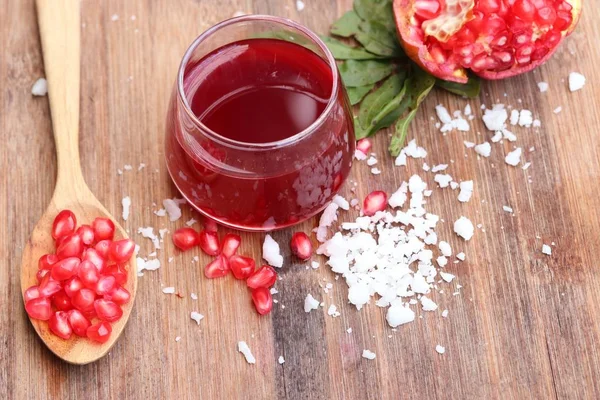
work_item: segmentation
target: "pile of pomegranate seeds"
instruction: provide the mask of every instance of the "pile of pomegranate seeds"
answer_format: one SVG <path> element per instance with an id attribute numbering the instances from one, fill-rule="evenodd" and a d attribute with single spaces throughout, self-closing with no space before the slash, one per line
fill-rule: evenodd
<path id="1" fill-rule="evenodd" d="M 134 253 L 135 245 L 131 239 L 114 240 L 115 227 L 113 222 L 106 218 L 96 218 L 91 225 L 81 225 L 78 229 L 76 218 L 71 210 L 63 210 L 55 218 L 51 232 L 56 248 L 55 254 L 45 254 L 39 259 L 37 276 L 38 284 L 27 289 L 24 294 L 25 308 L 30 318 L 47 321 L 51 332 L 62 339 L 69 339 L 73 334 L 103 343 L 109 339 L 112 330 L 111 323 L 120 319 L 123 313 L 121 306 L 129 301 L 131 295 L 123 286 L 126 282 L 128 273 L 124 266 Z"/>

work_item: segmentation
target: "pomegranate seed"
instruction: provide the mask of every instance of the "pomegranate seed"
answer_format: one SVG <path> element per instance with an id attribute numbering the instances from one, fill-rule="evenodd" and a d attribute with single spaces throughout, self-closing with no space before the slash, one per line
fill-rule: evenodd
<path id="1" fill-rule="evenodd" d="M 241 238 L 239 235 L 230 233 L 225 235 L 222 242 L 221 253 L 227 258 L 229 258 L 235 254 L 241 243 Z"/>
<path id="2" fill-rule="evenodd" d="M 264 265 L 253 273 L 247 280 L 247 286 L 253 289 L 260 288 L 260 287 L 267 288 L 272 287 L 275 283 L 277 278 L 277 274 L 273 267 L 268 265 Z"/>
<path id="3" fill-rule="evenodd" d="M 78 276 L 75 276 L 69 280 L 66 281 L 63 288 L 65 292 L 66 295 L 70 298 L 71 298 L 80 290 L 84 287 L 83 283 Z"/>
<path id="4" fill-rule="evenodd" d="M 70 298 L 66 293 L 64 290 L 62 290 L 58 292 L 52 297 L 52 303 L 55 307 L 57 309 L 61 311 L 67 311 L 73 308 L 72 305 Z"/>
<path id="5" fill-rule="evenodd" d="M 92 227 L 94 231 L 94 236 L 96 241 L 107 240 L 112 240 L 114 236 L 115 228 L 114 222 L 107 218 L 96 218 L 92 223 Z"/>
<path id="6" fill-rule="evenodd" d="M 479 1 L 476 5 L 477 10 L 481 11 L 485 14 L 490 14 L 498 12 L 500 8 L 500 5 L 501 1 L 499 0 L 488 0 L 484 1 Z"/>
<path id="7" fill-rule="evenodd" d="M 306 233 L 302 232 L 295 232 L 292 237 L 290 244 L 293 254 L 297 256 L 300 260 L 308 260 L 312 256 L 313 248 L 310 239 Z"/>
<path id="8" fill-rule="evenodd" d="M 531 59 L 534 61 L 538 60 L 544 57 L 550 51 L 548 47 L 542 46 L 543 47 L 539 47 L 534 50 L 531 55 Z"/>
<path id="9" fill-rule="evenodd" d="M 26 303 L 30 300 L 37 298 L 41 296 L 39 289 L 37 286 L 31 286 L 23 294 L 25 304 Z"/>
<path id="10" fill-rule="evenodd" d="M 93 304 L 96 297 L 95 293 L 91 289 L 83 288 L 76 293 L 71 299 L 72 305 L 77 309 L 85 313 L 87 311 L 93 308 Z"/>
<path id="11" fill-rule="evenodd" d="M 81 225 L 77 230 L 76 232 L 80 237 L 84 245 L 89 246 L 94 242 L 94 232 L 93 228 L 89 225 Z"/>
<path id="12" fill-rule="evenodd" d="M 191 228 L 187 227 L 178 229 L 174 232 L 172 239 L 176 247 L 183 251 L 187 251 L 194 247 L 198 244 L 198 235 L 196 231 Z"/>
<path id="13" fill-rule="evenodd" d="M 119 305 L 111 301 L 103 299 L 99 299 L 94 301 L 94 308 L 99 319 L 110 322 L 114 322 L 121 318 L 123 312 Z"/>
<path id="14" fill-rule="evenodd" d="M 51 305 L 49 299 L 45 297 L 40 297 L 33 299 L 29 300 L 25 305 L 26 311 L 31 318 L 41 320 L 47 320 L 51 317 L 52 313 Z"/>
<path id="15" fill-rule="evenodd" d="M 246 279 L 251 276 L 255 269 L 255 262 L 253 258 L 237 255 L 233 255 L 229 260 L 229 265 L 232 272 L 235 278 L 241 280 Z"/>
<path id="16" fill-rule="evenodd" d="M 415 14 L 422 19 L 427 20 L 435 18 L 439 14 L 440 8 L 440 3 L 436 0 L 418 0 L 414 2 L 413 9 L 415 10 Z"/>
<path id="17" fill-rule="evenodd" d="M 57 336 L 63 339 L 69 339 L 72 333 L 72 329 L 69 323 L 68 318 L 68 314 L 63 311 L 58 311 L 52 315 L 48 321 L 48 326 L 51 332 Z"/>
<path id="18" fill-rule="evenodd" d="M 116 284 L 121 285 L 125 284 L 127 282 L 128 274 L 127 272 L 122 265 L 118 264 L 113 264 L 108 267 L 105 272 L 108 275 L 114 276 Z"/>
<path id="19" fill-rule="evenodd" d="M 88 327 L 86 333 L 87 337 L 93 340 L 98 342 L 103 343 L 107 342 L 110 337 L 112 330 L 110 323 L 106 322 L 99 322 L 95 324 Z"/>
<path id="20" fill-rule="evenodd" d="M 553 26 L 555 30 L 556 29 L 560 31 L 567 29 L 572 23 L 572 15 L 570 11 L 564 11 L 560 10 L 557 12 L 557 16 Z"/>
<path id="21" fill-rule="evenodd" d="M 89 261 L 95 266 L 99 273 L 102 273 L 106 266 L 107 262 L 105 258 L 100 255 L 96 249 L 92 248 L 88 248 L 83 255 L 82 261 Z"/>
<path id="22" fill-rule="evenodd" d="M 39 284 L 42 281 L 45 276 L 50 274 L 50 269 L 40 269 L 36 274 L 36 278 Z"/>
<path id="23" fill-rule="evenodd" d="M 96 267 L 91 261 L 85 260 L 80 264 L 79 269 L 77 275 L 84 286 L 90 289 L 95 289 L 98 281 L 100 277 L 100 273 Z"/>
<path id="24" fill-rule="evenodd" d="M 109 300 L 119 305 L 125 304 L 129 301 L 131 296 L 129 292 L 124 288 L 120 286 L 115 286 L 113 290 L 108 294 L 104 295 L 104 299 Z"/>
<path id="25" fill-rule="evenodd" d="M 204 227 L 205 230 L 209 232 L 217 232 L 218 227 L 217 223 L 213 220 L 211 219 L 205 218 Z"/>
<path id="26" fill-rule="evenodd" d="M 76 257 L 81 258 L 84 247 L 81 237 L 75 233 L 64 237 L 61 241 L 56 251 L 56 254 L 60 260 L 70 257 Z"/>
<path id="27" fill-rule="evenodd" d="M 51 233 L 52 237 L 56 240 L 64 236 L 71 234 L 75 232 L 77 222 L 75 216 L 72 211 L 68 210 L 62 210 L 54 219 Z"/>
<path id="28" fill-rule="evenodd" d="M 252 290 L 252 300 L 257 311 L 260 315 L 264 315 L 269 313 L 272 309 L 273 305 L 273 301 L 272 296 L 269 289 L 264 287 L 260 287 Z"/>
<path id="29" fill-rule="evenodd" d="M 75 257 L 70 257 L 62 260 L 57 263 L 52 267 L 51 274 L 52 278 L 58 281 L 62 281 L 70 278 L 78 272 L 78 268 L 81 262 L 79 258 Z"/>
<path id="30" fill-rule="evenodd" d="M 373 191 L 364 199 L 363 206 L 363 211 L 364 215 L 369 216 L 373 216 L 376 212 L 385 210 L 387 203 L 387 194 L 382 191 Z"/>
<path id="31" fill-rule="evenodd" d="M 536 10 L 532 3 L 528 0 L 516 0 L 512 6 L 512 12 L 518 17 L 524 21 L 529 22 L 533 21 L 535 14 Z"/>
<path id="32" fill-rule="evenodd" d="M 364 154 L 366 155 L 370 152 L 372 145 L 371 141 L 367 138 L 364 138 L 356 142 L 356 149 L 360 151 Z"/>
<path id="33" fill-rule="evenodd" d="M 115 278 L 111 275 L 103 275 L 105 276 L 100 276 L 95 289 L 96 293 L 101 296 L 105 295 L 111 292 L 115 286 L 116 282 Z"/>
<path id="34" fill-rule="evenodd" d="M 205 276 L 210 279 L 215 278 L 219 278 L 224 276 L 228 274 L 230 270 L 228 260 L 224 256 L 220 255 L 205 267 Z"/>
<path id="35" fill-rule="evenodd" d="M 78 336 L 83 337 L 87 337 L 87 330 L 91 324 L 79 310 L 73 309 L 68 312 L 68 320 L 71 327 L 74 333 Z"/>
<path id="36" fill-rule="evenodd" d="M 118 263 L 123 263 L 128 261 L 132 256 L 134 252 L 135 248 L 135 244 L 132 240 L 128 239 L 122 239 L 124 240 L 114 241 L 109 248 L 109 258 L 114 261 Z"/>
<path id="37" fill-rule="evenodd" d="M 100 257 L 107 259 L 109 254 L 109 249 L 112 242 L 111 240 L 102 240 L 97 243 L 94 248 Z"/>
<path id="38" fill-rule="evenodd" d="M 40 270 L 45 269 L 49 270 L 55 263 L 59 261 L 58 257 L 54 254 L 46 254 L 42 256 L 41 256 L 38 262 L 38 267 Z"/>
<path id="39" fill-rule="evenodd" d="M 218 237 L 216 232 L 212 231 L 202 230 L 198 235 L 198 243 L 202 250 L 208 255 L 215 256 L 219 254 L 219 242 Z"/>
<path id="40" fill-rule="evenodd" d="M 51 274 L 47 274 L 41 281 L 38 287 L 40 294 L 40 296 L 45 297 L 50 297 L 62 289 L 61 284 L 56 280 L 52 278 Z"/>

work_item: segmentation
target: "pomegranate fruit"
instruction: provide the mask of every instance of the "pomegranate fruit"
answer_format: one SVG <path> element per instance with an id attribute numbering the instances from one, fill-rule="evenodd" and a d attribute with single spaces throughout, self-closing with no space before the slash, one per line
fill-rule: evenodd
<path id="1" fill-rule="evenodd" d="M 111 301 L 104 299 L 99 299 L 94 301 L 94 308 L 99 319 L 110 322 L 114 322 L 121 318 L 123 312 L 119 305 Z"/>
<path id="2" fill-rule="evenodd" d="M 105 218 L 97 218 L 92 222 L 92 226 L 94 233 L 95 240 L 99 241 L 104 240 L 113 240 L 115 230 L 115 226 L 112 220 Z"/>
<path id="3" fill-rule="evenodd" d="M 51 233 L 52 237 L 56 240 L 67 235 L 74 233 L 75 231 L 77 221 L 75 216 L 73 212 L 69 210 L 62 210 L 54 219 Z"/>
<path id="4" fill-rule="evenodd" d="M 26 302 L 25 307 L 27 312 L 30 317 L 35 319 L 42 320 L 48 320 L 52 315 L 52 310 L 50 302 L 51 301 L 44 297 L 37 297 L 39 298 L 32 299 Z"/>
<path id="5" fill-rule="evenodd" d="M 393 0 L 393 10 L 401 44 L 408 56 L 431 74 L 441 79 L 463 83 L 467 82 L 467 69 L 486 79 L 500 79 L 520 74 L 531 70 L 548 60 L 565 36 L 569 35 L 577 24 L 581 10 L 581 0 Z"/>
<path id="6" fill-rule="evenodd" d="M 72 309 L 68 313 L 68 320 L 71 327 L 73 331 L 77 336 L 86 337 L 87 333 L 87 329 L 89 328 L 91 324 L 79 310 Z"/>
<path id="7" fill-rule="evenodd" d="M 135 243 L 130 239 L 125 239 L 121 240 L 115 241 L 109 246 L 109 258 L 114 261 L 118 263 L 123 263 L 129 260 L 132 256 L 135 250 Z"/>

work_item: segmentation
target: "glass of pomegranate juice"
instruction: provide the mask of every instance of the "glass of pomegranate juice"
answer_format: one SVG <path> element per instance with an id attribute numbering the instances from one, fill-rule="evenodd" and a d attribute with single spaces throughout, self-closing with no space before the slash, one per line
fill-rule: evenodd
<path id="1" fill-rule="evenodd" d="M 174 183 L 188 202 L 204 215 L 224 225 L 248 231 L 266 231 L 286 227 L 307 219 L 323 209 L 339 189 L 350 172 L 355 143 L 351 109 L 333 57 L 322 41 L 311 31 L 289 20 L 275 17 L 254 15 L 227 20 L 211 28 L 196 39 L 188 49 L 181 63 L 168 111 L 165 142 L 167 167 Z"/>

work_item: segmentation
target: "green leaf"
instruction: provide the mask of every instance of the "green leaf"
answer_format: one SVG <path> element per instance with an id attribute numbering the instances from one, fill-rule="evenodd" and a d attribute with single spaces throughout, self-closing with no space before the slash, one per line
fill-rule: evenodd
<path id="1" fill-rule="evenodd" d="M 469 98 L 473 98 L 478 97 L 480 90 L 480 79 L 474 75 L 470 75 L 467 83 L 464 84 L 437 79 L 436 86 L 444 89 L 452 93 Z"/>
<path id="2" fill-rule="evenodd" d="M 387 29 L 384 25 L 376 21 L 362 21 L 359 26 L 360 31 L 365 33 L 374 40 L 378 42 L 382 45 L 395 50 L 399 50 L 399 44 L 395 30 L 391 30 Z"/>
<path id="3" fill-rule="evenodd" d="M 370 92 L 374 86 L 374 84 L 369 85 L 357 87 L 350 87 L 346 88 L 347 93 L 351 104 L 354 105 L 358 104 L 364 98 L 366 94 Z"/>
<path id="4" fill-rule="evenodd" d="M 394 71 L 395 67 L 393 63 L 384 61 L 368 60 L 359 61 L 357 60 L 347 60 L 339 65 L 339 70 L 344 83 L 348 87 L 355 87 L 364 86 L 375 83 L 387 77 Z"/>
<path id="5" fill-rule="evenodd" d="M 375 54 L 368 52 L 364 49 L 360 47 L 353 47 L 349 46 L 342 42 L 327 36 L 321 36 L 321 38 L 326 45 L 332 53 L 335 59 L 340 60 L 359 60 L 380 59 L 381 57 Z"/>
<path id="6" fill-rule="evenodd" d="M 355 119 L 355 124 L 356 138 L 359 139 L 369 136 L 381 129 L 392 125 L 402 114 L 406 108 L 403 104 L 405 103 L 404 99 L 408 82 L 405 82 L 401 91 L 388 102 L 376 115 L 370 122 L 369 126 L 365 128 L 360 127 L 360 123 L 357 123 L 357 119 Z M 357 124 L 360 129 L 356 129 Z"/>
<path id="7" fill-rule="evenodd" d="M 371 93 L 362 101 L 358 115 L 359 121 L 362 128 L 368 128 L 373 120 L 386 104 L 387 104 L 402 90 L 406 76 L 406 71 L 402 70 L 387 79 L 378 89 Z"/>
<path id="8" fill-rule="evenodd" d="M 392 4 L 392 0 L 354 0 L 354 9 L 358 15 L 364 20 L 371 21 L 377 21 L 389 30 L 395 30 L 395 24 Z"/>
<path id="9" fill-rule="evenodd" d="M 343 37 L 350 37 L 358 32 L 361 19 L 358 15 L 353 9 L 347 12 L 331 26 L 330 32 L 335 35 Z"/>
<path id="10" fill-rule="evenodd" d="M 400 152 L 404 144 L 408 132 L 408 128 L 410 124 L 414 118 L 419 108 L 416 108 L 411 111 L 404 117 L 399 119 L 396 124 L 395 128 L 395 132 L 391 139 L 390 144 L 388 150 L 392 156 L 397 156 Z"/>

